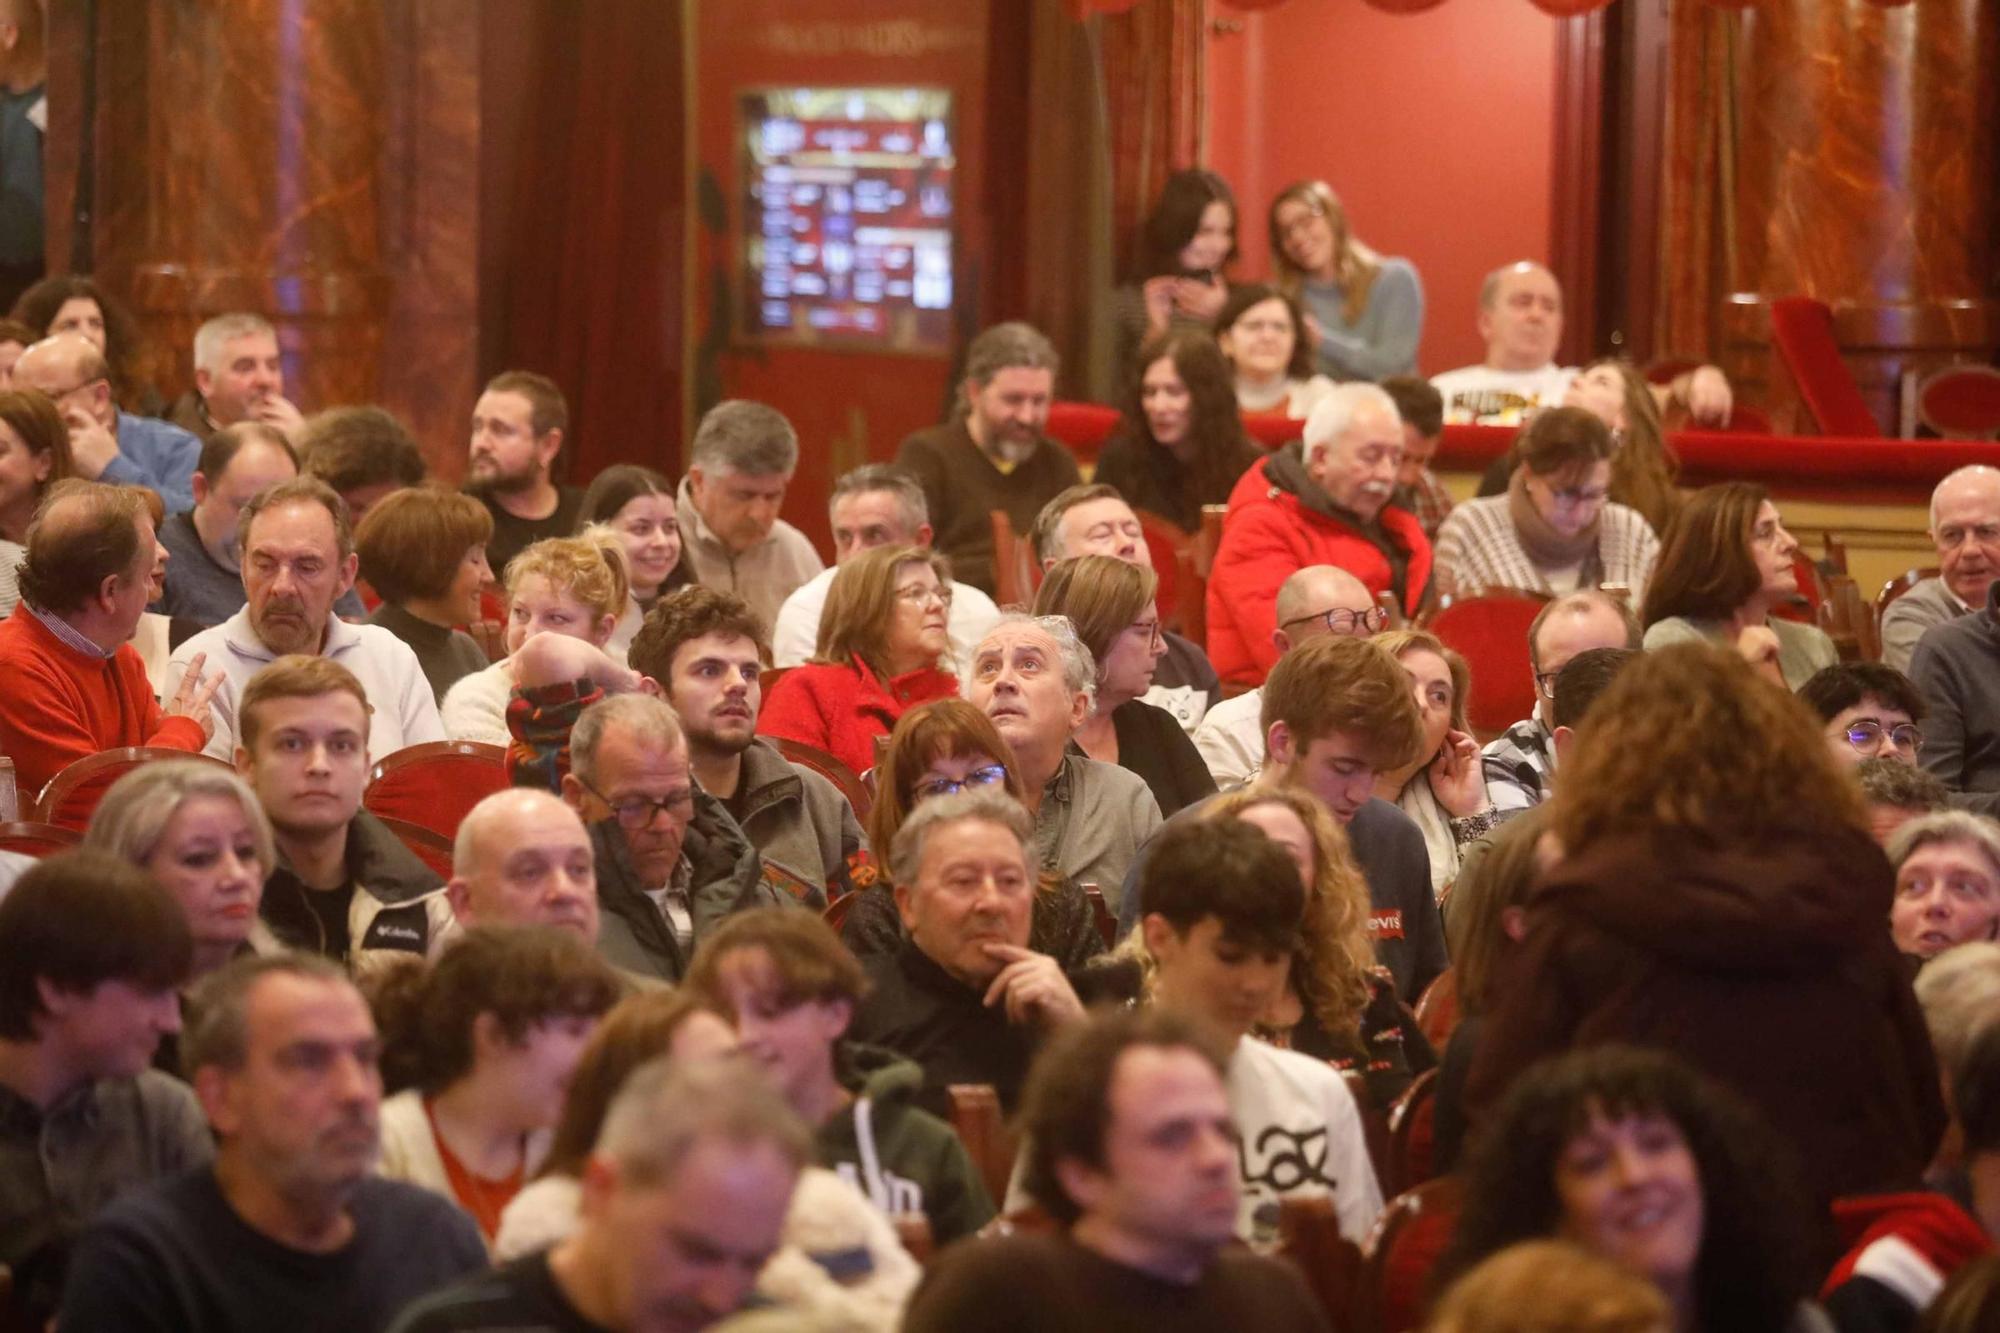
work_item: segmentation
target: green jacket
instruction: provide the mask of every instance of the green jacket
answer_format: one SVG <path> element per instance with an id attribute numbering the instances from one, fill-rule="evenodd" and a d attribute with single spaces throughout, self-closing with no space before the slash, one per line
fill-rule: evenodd
<path id="1" fill-rule="evenodd" d="M 921 1213 L 927 1217 L 937 1247 L 976 1232 L 995 1216 L 995 1208 L 973 1163 L 950 1125 L 914 1104 L 923 1080 L 919 1066 L 883 1048 L 845 1041 L 836 1050 L 838 1078 L 855 1100 L 820 1126 L 816 1134 L 820 1164 L 838 1173 L 889 1215 Z"/>

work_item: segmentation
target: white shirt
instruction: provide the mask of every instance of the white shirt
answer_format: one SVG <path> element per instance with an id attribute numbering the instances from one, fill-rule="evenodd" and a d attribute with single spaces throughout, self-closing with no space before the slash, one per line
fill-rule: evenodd
<path id="1" fill-rule="evenodd" d="M 837 567 L 825 569 L 791 593 L 780 608 L 772 632 L 773 665 L 780 668 L 799 666 L 811 658 L 816 647 L 818 628 Z M 953 581 L 947 628 L 950 651 L 957 675 L 964 677 L 974 649 L 999 619 L 1000 611 L 990 597 L 976 587 Z"/>
<path id="2" fill-rule="evenodd" d="M 1341 1075 L 1324 1062 L 1247 1037 L 1239 1041 L 1228 1065 L 1225 1090 L 1240 1133 L 1239 1161 L 1242 1189 L 1237 1234 L 1252 1244 L 1268 1249 L 1278 1241 L 1278 1198 L 1286 1196 L 1332 1196 L 1342 1236 L 1358 1244 L 1365 1241 L 1383 1207 L 1359 1111 Z"/>
<path id="3" fill-rule="evenodd" d="M 1261 687 L 1222 701 L 1208 711 L 1193 732 L 1193 742 L 1220 789 L 1244 782 L 1261 767 L 1265 756 L 1265 737 L 1261 724 L 1261 691 Z"/>
<path id="4" fill-rule="evenodd" d="M 349 623 L 334 617 L 329 619 L 322 655 L 346 668 L 357 677 L 370 705 L 368 749 L 370 764 L 406 746 L 446 739 L 435 697 L 413 650 L 390 631 L 377 626 Z M 162 695 L 171 697 L 193 656 L 205 653 L 204 676 L 221 670 L 224 678 L 211 703 L 215 729 L 203 752 L 229 762 L 238 743 L 238 702 L 250 678 L 277 658 L 251 628 L 247 606 L 220 625 L 202 631 L 181 644 L 168 663 Z"/>
<path id="5" fill-rule="evenodd" d="M 1433 376 L 1430 382 L 1442 396 L 1446 424 L 1519 425 L 1540 408 L 1559 405 L 1579 369 L 1560 367 L 1552 364 L 1530 371 L 1508 371 L 1481 365 L 1468 366 Z"/>

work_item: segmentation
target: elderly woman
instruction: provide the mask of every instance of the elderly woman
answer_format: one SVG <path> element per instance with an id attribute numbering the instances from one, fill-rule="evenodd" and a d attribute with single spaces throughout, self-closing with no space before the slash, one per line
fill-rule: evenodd
<path id="1" fill-rule="evenodd" d="M 1234 289 L 1216 317 L 1213 330 L 1219 349 L 1233 368 L 1238 406 L 1245 412 L 1278 414 L 1302 421 L 1333 387 L 1333 381 L 1313 370 L 1312 357 L 1304 336 L 1304 320 L 1295 301 L 1274 288 L 1255 284 Z"/>
<path id="2" fill-rule="evenodd" d="M 694 582 L 681 557 L 682 549 L 673 484 L 655 470 L 631 464 L 618 464 L 603 468 L 585 492 L 579 511 L 579 528 L 601 523 L 623 544 L 630 584 L 627 604 L 605 649 L 622 662 L 646 614 L 663 594 Z"/>
<path id="3" fill-rule="evenodd" d="M 948 561 L 927 547 L 890 546 L 871 549 L 838 566 L 819 625 L 815 656 L 808 664 L 786 672 L 766 695 L 757 726 L 758 734 L 810 745 L 832 754 L 857 774 L 876 767 L 876 747 L 910 706 L 958 693 L 957 679 L 939 663 L 949 651 L 947 624 L 952 593 Z"/>
<path id="4" fill-rule="evenodd" d="M 1467 595 L 1491 588 L 1519 589 L 1553 596 L 1606 584 L 1627 587 L 1638 601 L 1659 554 L 1659 543 L 1639 512 L 1609 500 L 1614 445 L 1609 431 L 1597 417 L 1578 407 L 1559 407 L 1537 414 L 1512 447 L 1520 465 L 1512 473 L 1506 495 L 1475 499 L 1454 507 L 1437 532 L 1435 561 L 1440 590 Z"/>
<path id="5" fill-rule="evenodd" d="M 1562 405 L 1589 411 L 1607 426 L 1613 441 L 1609 499 L 1639 512 L 1655 533 L 1663 532 L 1683 500 L 1675 484 L 1679 463 L 1667 441 L 1657 394 L 1635 367 L 1620 358 L 1605 358 L 1589 365 L 1576 375 L 1563 395 Z M 1480 481 L 1479 496 L 1503 495 L 1521 460 L 1511 450 L 1495 460 Z"/>
<path id="6" fill-rule="evenodd" d="M 383 600 L 367 622 L 391 631 L 414 651 L 437 700 L 442 701 L 459 679 L 488 667 L 487 655 L 458 627 L 479 621 L 481 589 L 492 579 L 485 549 L 494 529 L 490 510 L 467 494 L 436 487 L 416 487 L 391 493 L 370 508 L 354 535 L 360 572 Z"/>
<path id="7" fill-rule="evenodd" d="M 1304 308 L 1307 343 L 1317 370 L 1335 380 L 1380 380 L 1388 376 L 1414 373 L 1424 310 L 1421 284 L 1414 266 L 1404 258 L 1384 258 L 1353 236 L 1343 205 L 1327 183 L 1312 179 L 1287 185 L 1274 199 L 1267 217 L 1272 259 L 1277 272 L 1276 287 Z"/>
<path id="8" fill-rule="evenodd" d="M 1157 578 L 1152 569 L 1107 556 L 1089 554 L 1053 565 L 1038 591 L 1033 611 L 1039 616 L 1065 616 L 1097 665 L 1093 712 L 1072 732 L 1072 741 L 1090 758 L 1124 767 L 1144 778 L 1164 817 L 1215 793 L 1215 783 L 1192 741 L 1171 713 L 1143 701 L 1164 648 L 1155 601 Z"/>
<path id="9" fill-rule="evenodd" d="M 1099 455 L 1094 482 L 1115 487 L 1133 508 L 1157 513 L 1192 533 L 1201 527 L 1203 505 L 1225 505 L 1236 481 L 1262 454 L 1243 430 L 1228 363 L 1211 337 L 1200 331 L 1176 331 L 1152 339 L 1140 350 L 1138 375 L 1132 382 L 1118 430 Z"/>
<path id="10" fill-rule="evenodd" d="M 447 736 L 505 746 L 511 741 L 505 713 L 517 679 L 517 658 L 528 639 L 544 633 L 573 637 L 602 652 L 629 597 L 621 547 L 612 539 L 587 537 L 544 539 L 519 552 L 507 566 L 508 620 L 504 637 L 509 657 L 462 678 L 450 689 L 440 709 Z"/>
<path id="11" fill-rule="evenodd" d="M 1795 690 L 1817 671 L 1839 661 L 1832 639 L 1815 626 L 1775 617 L 1771 613 L 1799 594 L 1795 563 L 1800 549 L 1762 486 L 1745 482 L 1729 482 L 1705 488 L 1690 497 L 1663 535 L 1662 548 L 1643 604 L 1644 648 L 1649 651 L 1677 643 L 1704 641 L 1734 648 L 1761 670 Z"/>
<path id="12" fill-rule="evenodd" d="M 1891 931 L 1898 950 L 1926 962 L 1961 943 L 2000 940 L 2000 824 L 1990 818 L 1962 811 L 1947 811 L 1919 817 L 1903 824 L 1889 839 L 1886 851 L 1896 870 L 1895 896 L 1889 914 Z"/>
<path id="13" fill-rule="evenodd" d="M 1420 757 L 1404 768 L 1380 772 L 1376 778 L 1376 795 L 1399 806 L 1414 821 L 1425 839 L 1434 894 L 1441 900 L 1457 876 L 1461 847 L 1487 832 L 1497 821 L 1485 787 L 1481 754 L 1465 716 L 1471 674 L 1464 658 L 1427 631 L 1405 630 L 1378 635 L 1374 640 L 1399 661 L 1407 671 L 1426 732 Z"/>
<path id="14" fill-rule="evenodd" d="M 1197 168 L 1175 172 L 1166 179 L 1159 199 L 1142 225 L 1132 280 L 1113 291 L 1110 306 L 1114 332 L 1113 369 L 1121 383 L 1136 373 L 1140 345 L 1170 332 L 1187 331 L 1205 333 L 1229 292 L 1221 271 L 1236 257 L 1237 204 L 1227 182 L 1213 172 Z"/>

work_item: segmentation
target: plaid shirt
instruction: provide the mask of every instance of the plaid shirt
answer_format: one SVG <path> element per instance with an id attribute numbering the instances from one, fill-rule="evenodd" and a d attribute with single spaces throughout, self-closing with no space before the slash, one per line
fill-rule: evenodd
<path id="1" fill-rule="evenodd" d="M 1410 486 L 1396 486 L 1391 503 L 1405 509 L 1418 519 L 1426 535 L 1434 538 L 1440 526 L 1453 507 L 1453 502 L 1447 490 L 1427 466 L 1422 471 L 1418 482 Z"/>
<path id="2" fill-rule="evenodd" d="M 1555 762 L 1551 733 L 1538 719 L 1531 717 L 1514 724 L 1484 748 L 1482 762 L 1489 800 L 1496 811 L 1511 811 L 1529 808 L 1547 799 Z"/>

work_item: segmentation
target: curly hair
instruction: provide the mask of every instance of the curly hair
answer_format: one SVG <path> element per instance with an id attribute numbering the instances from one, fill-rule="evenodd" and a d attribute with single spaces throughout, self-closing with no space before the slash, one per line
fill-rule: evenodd
<path id="1" fill-rule="evenodd" d="M 104 325 L 104 358 L 115 398 L 120 405 L 132 411 L 149 388 L 142 381 L 145 348 L 135 319 L 123 304 L 109 297 L 92 278 L 79 274 L 54 274 L 41 279 L 21 293 L 11 311 L 12 319 L 33 330 L 35 341 L 52 336 L 51 327 L 63 305 L 76 298 L 96 303 Z"/>
<path id="2" fill-rule="evenodd" d="M 1770 498 L 1764 487 L 1750 482 L 1729 482 L 1702 488 L 1686 501 L 1661 535 L 1661 549 L 1648 587 L 1641 619 L 1646 628 L 1670 617 L 1727 619 L 1758 591 L 1763 579 L 1750 550 L 1759 509 Z"/>
<path id="3" fill-rule="evenodd" d="M 1564 1148 L 1597 1117 L 1613 1121 L 1636 1115 L 1660 1116 L 1674 1124 L 1696 1162 L 1703 1201 L 1702 1237 L 1693 1275 L 1699 1327 L 1710 1333 L 1763 1333 L 1786 1326 L 1798 1302 L 1809 1295 L 1813 1279 L 1806 1204 L 1786 1148 L 1739 1098 L 1664 1053 L 1605 1044 L 1537 1064 L 1522 1075 L 1475 1139 L 1467 1171 L 1464 1205 L 1447 1253 L 1433 1278 L 1439 1287 L 1510 1244 L 1558 1234 L 1565 1219 L 1555 1177 Z"/>
<path id="4" fill-rule="evenodd" d="M 1581 374 L 1606 365 L 1617 372 L 1623 383 L 1624 428 L 1613 456 L 1609 498 L 1640 512 L 1657 534 L 1663 532 L 1684 502 L 1676 484 L 1680 464 L 1667 439 L 1657 402 L 1645 377 L 1632 363 L 1621 358 L 1605 358 L 1586 364 Z"/>
<path id="5" fill-rule="evenodd" d="M 629 666 L 666 688 L 671 688 L 673 660 L 680 647 L 706 635 L 717 634 L 748 639 L 761 662 L 769 661 L 770 651 L 761 621 L 744 600 L 729 592 L 692 583 L 666 594 L 648 613 L 627 652 Z"/>
<path id="6" fill-rule="evenodd" d="M 1574 850 L 1612 833 L 1639 830 L 1761 841 L 1772 828 L 1866 833 L 1868 827 L 1859 788 L 1832 756 L 1809 709 L 1787 691 L 1763 677 L 1737 653 L 1694 642 L 1647 653 L 1624 667 L 1581 725 L 1551 809 L 1551 826 L 1564 846 Z"/>
<path id="7" fill-rule="evenodd" d="M 1286 307 L 1293 331 L 1293 349 L 1285 372 L 1290 378 L 1304 380 L 1314 374 L 1312 352 L 1305 336 L 1306 327 L 1302 310 L 1297 301 L 1276 288 L 1260 284 L 1249 284 L 1232 289 L 1213 322 L 1212 330 L 1217 339 L 1229 331 L 1251 308 L 1269 301 L 1279 301 Z"/>
<path id="8" fill-rule="evenodd" d="M 1226 495 L 1243 473 L 1264 455 L 1243 428 L 1231 367 L 1212 335 L 1184 328 L 1158 334 L 1141 344 L 1120 407 L 1123 416 L 1110 443 L 1128 439 L 1169 449 L 1154 439 L 1143 405 L 1145 372 L 1159 361 L 1168 360 L 1190 396 L 1190 417 L 1186 438 L 1192 454 L 1182 463 L 1182 495 L 1191 510 Z"/>
<path id="9" fill-rule="evenodd" d="M 893 845 L 896 834 L 916 804 L 915 785 L 937 759 L 985 755 L 1005 768 L 1004 790 L 1025 805 L 1025 789 L 1010 749 L 983 711 L 961 697 L 934 700 L 909 710 L 897 722 L 885 746 L 876 774 L 876 795 L 868 820 L 869 842 L 879 859 Z"/>
<path id="10" fill-rule="evenodd" d="M 594 618 L 622 615 L 629 593 L 625 553 L 621 542 L 610 531 L 594 527 L 590 533 L 571 538 L 549 538 L 534 543 L 516 554 L 506 565 L 503 578 L 510 602 L 519 590 L 521 580 L 532 575 L 544 579 L 555 591 L 571 597 L 587 608 Z"/>

